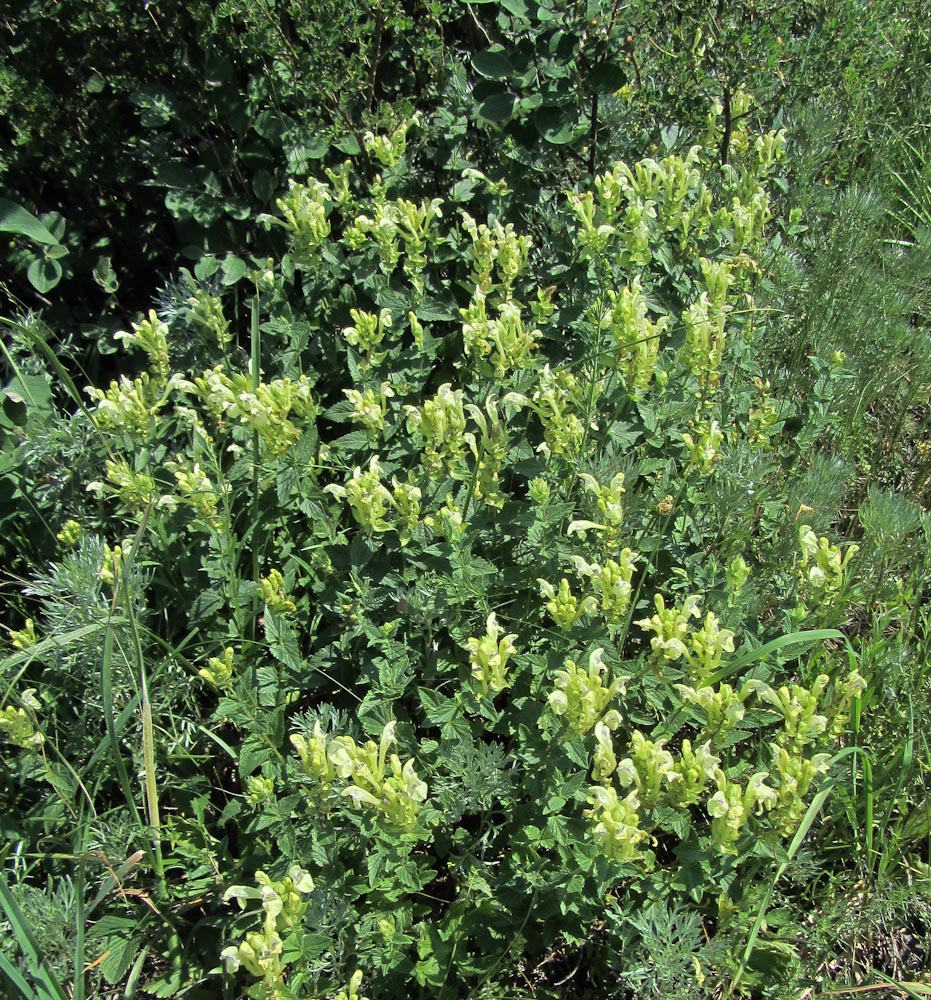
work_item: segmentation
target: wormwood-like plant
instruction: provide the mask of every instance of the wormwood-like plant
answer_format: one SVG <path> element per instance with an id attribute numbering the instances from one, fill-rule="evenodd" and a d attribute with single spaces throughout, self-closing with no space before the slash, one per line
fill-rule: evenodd
<path id="1" fill-rule="evenodd" d="M 219 976 L 251 996 L 358 996 L 363 975 L 373 995 L 457 997 L 513 982 L 522 965 L 629 931 L 608 912 L 640 913 L 638 949 L 667 963 L 653 986 L 710 991 L 743 964 L 747 928 L 731 917 L 743 885 L 773 878 L 816 793 L 838 777 L 832 758 L 865 683 L 843 658 L 809 652 L 838 631 L 812 628 L 856 596 L 856 552 L 805 526 L 791 552 L 761 529 L 752 468 L 778 482 L 779 402 L 755 360 L 755 291 L 772 211 L 768 185 L 785 149 L 782 133 L 731 132 L 732 161 L 718 168 L 713 114 L 707 142 L 611 168 L 561 194 L 528 232 L 508 195 L 465 163 L 444 198 L 420 197 L 410 150 L 417 121 L 364 141 L 382 171 L 370 177 L 356 163 L 290 184 L 266 224 L 279 240 L 280 258 L 251 260 L 238 286 L 249 320 L 219 286 L 178 286 L 176 309 L 147 316 L 119 338 L 140 364 L 138 374 L 89 391 L 89 414 L 100 440 L 84 503 L 62 512 L 63 565 L 82 564 L 94 614 L 109 603 L 108 668 L 125 652 L 129 673 L 124 700 L 106 700 L 105 727 L 116 779 L 86 788 L 89 810 L 137 818 L 146 850 L 139 890 L 163 920 L 125 945 L 125 975 L 160 951 L 177 963 L 149 986 L 167 995 Z M 41 662 L 18 652 L 3 661 L 3 750 L 26 775 L 61 728 Z M 51 595 L 14 629 L 18 646 L 44 642 L 57 604 Z M 181 924 L 215 956 L 206 966 L 178 965 Z M 65 762 L 84 783 L 101 756 L 92 746 Z M 146 773 L 145 794 L 123 780 L 132 763 Z M 142 740 L 127 752 L 121 743 L 138 714 Z M 669 936 L 670 913 L 682 914 L 688 934 Z M 130 592 L 150 609 L 145 617 L 124 610 Z M 168 682 L 182 674 L 184 697 L 169 697 Z M 716 945 L 699 955 L 699 932 Z M 647 981 L 625 964 L 631 985 Z"/>

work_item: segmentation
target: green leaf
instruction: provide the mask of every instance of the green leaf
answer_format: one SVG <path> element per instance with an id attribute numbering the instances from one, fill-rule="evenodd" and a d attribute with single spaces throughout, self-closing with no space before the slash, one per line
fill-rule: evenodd
<path id="1" fill-rule="evenodd" d="M 472 59 L 472 66 L 478 74 L 488 79 L 497 80 L 507 79 L 513 72 L 513 66 L 502 46 L 496 45 L 487 50 L 475 54 Z"/>
<path id="2" fill-rule="evenodd" d="M 246 262 L 239 257 L 233 254 L 228 254 L 221 264 L 222 282 L 223 286 L 230 286 L 235 284 L 243 278 L 248 272 L 248 268 Z"/>
<path id="3" fill-rule="evenodd" d="M 103 290 L 109 294 L 116 292 L 119 286 L 119 281 L 112 267 L 110 257 L 101 257 L 95 266 L 92 273 L 95 281 Z"/>
<path id="4" fill-rule="evenodd" d="M 526 18 L 529 8 L 525 0 L 501 0 L 501 7 L 517 18 Z"/>
<path id="5" fill-rule="evenodd" d="M 264 617 L 264 632 L 269 645 L 269 649 L 273 656 L 280 662 L 294 670 L 301 669 L 301 659 L 296 635 L 286 616 L 276 614 L 267 608 Z"/>
<path id="6" fill-rule="evenodd" d="M 178 110 L 174 97 L 168 89 L 158 84 L 144 86 L 130 95 L 130 100 L 141 110 L 140 121 L 145 128 L 157 128 L 166 124 L 173 118 L 177 116 Z"/>
<path id="7" fill-rule="evenodd" d="M 6 232 L 24 236 L 36 242 L 48 245 L 56 245 L 59 241 L 37 218 L 20 206 L 4 198 L 0 198 L 0 232 Z"/>
<path id="8" fill-rule="evenodd" d="M 131 936 L 106 938 L 105 945 L 105 956 L 99 966 L 103 976 L 109 985 L 115 985 L 123 979 L 136 953 L 136 942 Z"/>
<path id="9" fill-rule="evenodd" d="M 246 778 L 255 772 L 271 755 L 268 745 L 258 737 L 250 736 L 244 741 L 239 754 L 239 771 L 241 778 Z"/>
<path id="10" fill-rule="evenodd" d="M 535 116 L 535 125 L 540 135 L 548 142 L 555 145 L 567 144 L 572 141 L 576 133 L 576 124 L 572 117 L 565 109 L 556 107 L 546 107 L 538 110 Z"/>
<path id="11" fill-rule="evenodd" d="M 17 393 L 7 390 L 4 394 L 2 409 L 3 413 L 14 426 L 21 427 L 25 426 L 28 418 L 28 409 L 21 396 Z"/>
<path id="12" fill-rule="evenodd" d="M 453 699 L 444 696 L 425 688 L 417 688 L 420 700 L 429 721 L 435 725 L 439 726 L 452 721 L 461 713 L 458 703 Z"/>
<path id="13" fill-rule="evenodd" d="M 350 156 L 359 155 L 361 152 L 361 147 L 355 136 L 351 135 L 346 135 L 333 144 L 336 149 Z"/>
<path id="14" fill-rule="evenodd" d="M 29 973 L 37 982 L 38 994 L 43 1000 L 47 997 L 56 1000 L 65 1000 L 66 993 L 49 967 L 47 960 L 37 942 L 31 927 L 25 919 L 8 885 L 5 874 L 0 874 L 0 909 L 12 931 L 12 938 L 22 952 Z M 0 972 L 6 971 L 8 975 L 15 970 L 8 965 L 0 965 Z M 23 996 L 33 996 L 31 991 Z M 10 979 L 16 979 L 11 974 Z"/>
<path id="15" fill-rule="evenodd" d="M 611 94 L 623 87 L 626 82 L 626 74 L 621 63 L 603 62 L 594 67 L 586 76 L 585 83 L 590 91 L 600 94 Z"/>
<path id="16" fill-rule="evenodd" d="M 194 272 L 195 276 L 198 280 L 203 281 L 215 274 L 220 266 L 216 257 L 212 256 L 207 256 L 200 259 L 194 267 Z"/>
<path id="17" fill-rule="evenodd" d="M 62 275 L 62 268 L 56 259 L 39 258 L 32 261 L 27 272 L 27 278 L 36 290 L 43 294 L 54 288 L 58 283 Z"/>
<path id="18" fill-rule="evenodd" d="M 252 179 L 252 185 L 254 193 L 259 200 L 264 203 L 270 201 L 277 188 L 277 181 L 273 174 L 263 168 L 256 171 Z"/>
<path id="19" fill-rule="evenodd" d="M 500 92 L 491 95 L 480 102 L 476 110 L 479 117 L 491 123 L 501 123 L 506 121 L 513 115 L 518 98 L 510 92 Z"/>

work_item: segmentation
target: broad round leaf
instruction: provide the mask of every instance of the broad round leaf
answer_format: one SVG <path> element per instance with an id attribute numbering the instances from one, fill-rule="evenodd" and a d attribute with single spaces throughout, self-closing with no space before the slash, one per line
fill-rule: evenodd
<path id="1" fill-rule="evenodd" d="M 593 68 L 586 76 L 586 84 L 589 90 L 595 93 L 602 94 L 614 93 L 626 84 L 626 75 L 622 63 L 608 62 L 602 62 Z"/>
<path id="2" fill-rule="evenodd" d="M 222 285 L 227 286 L 234 285 L 246 275 L 248 269 L 245 261 L 233 254 L 228 254 L 221 264 L 222 278 Z"/>
<path id="3" fill-rule="evenodd" d="M 541 108 L 536 114 L 535 119 L 536 127 L 541 136 L 549 143 L 558 145 L 570 143 L 576 134 L 576 122 L 565 109 L 556 107 Z"/>
<path id="4" fill-rule="evenodd" d="M 215 274 L 219 267 L 219 262 L 216 257 L 210 256 L 205 256 L 198 261 L 194 268 L 194 272 L 195 276 L 198 280 L 203 281 Z"/>
<path id="5" fill-rule="evenodd" d="M 508 56 L 501 46 L 494 46 L 489 49 L 475 54 L 472 59 L 472 64 L 477 73 L 488 79 L 497 80 L 506 79 L 513 74 L 514 68 Z"/>
<path id="6" fill-rule="evenodd" d="M 529 8 L 525 0 L 501 0 L 501 6 L 516 18 L 526 18 Z"/>
<path id="7" fill-rule="evenodd" d="M 62 268 L 56 259 L 39 258 L 32 261 L 27 272 L 27 278 L 36 290 L 43 294 L 49 291 L 57 285 L 62 275 Z"/>
<path id="8" fill-rule="evenodd" d="M 477 112 L 480 117 L 492 123 L 500 123 L 508 120 L 513 114 L 518 98 L 510 92 L 499 92 L 488 97 L 481 101 L 477 108 Z"/>

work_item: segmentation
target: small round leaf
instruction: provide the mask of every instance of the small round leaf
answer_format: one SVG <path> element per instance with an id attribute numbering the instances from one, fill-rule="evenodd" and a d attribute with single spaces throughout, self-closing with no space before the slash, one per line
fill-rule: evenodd
<path id="1" fill-rule="evenodd" d="M 43 294 L 49 291 L 57 285 L 62 275 L 62 268 L 56 259 L 36 258 L 30 265 L 27 272 L 27 278 L 36 290 Z"/>

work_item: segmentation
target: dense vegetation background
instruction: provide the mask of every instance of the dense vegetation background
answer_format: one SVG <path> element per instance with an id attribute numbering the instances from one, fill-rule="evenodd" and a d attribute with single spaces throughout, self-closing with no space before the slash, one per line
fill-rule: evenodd
<path id="1" fill-rule="evenodd" d="M 3 318 L 0 519 L 6 647 L 0 666 L 1 981 L 11 997 L 589 997 L 818 996 L 867 986 L 901 996 L 928 996 L 931 935 L 928 634 L 931 341 L 931 37 L 918 0 L 752 2 L 394 2 L 32 0 L 0 13 L 0 314 Z"/>

